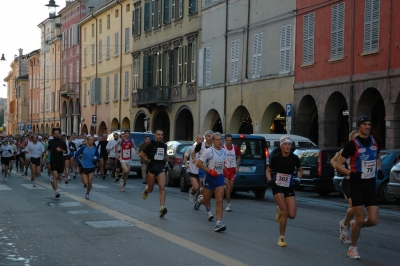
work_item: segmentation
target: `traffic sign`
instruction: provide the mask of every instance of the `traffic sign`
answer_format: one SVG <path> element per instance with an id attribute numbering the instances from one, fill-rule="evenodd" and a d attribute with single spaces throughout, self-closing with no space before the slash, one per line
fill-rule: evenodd
<path id="1" fill-rule="evenodd" d="M 27 128 L 29 129 L 27 130 L 32 130 L 32 124 L 28 124 Z"/>
<path id="2" fill-rule="evenodd" d="M 24 126 L 20 126 L 20 131 L 24 131 Z"/>
<path id="3" fill-rule="evenodd" d="M 97 115 L 92 115 L 92 126 L 96 126 L 97 124 Z"/>
<path id="4" fill-rule="evenodd" d="M 292 117 L 292 104 L 286 104 L 286 117 Z"/>
<path id="5" fill-rule="evenodd" d="M 290 134 L 292 121 L 291 119 L 292 117 L 292 104 L 286 104 L 286 128 L 287 134 Z"/>

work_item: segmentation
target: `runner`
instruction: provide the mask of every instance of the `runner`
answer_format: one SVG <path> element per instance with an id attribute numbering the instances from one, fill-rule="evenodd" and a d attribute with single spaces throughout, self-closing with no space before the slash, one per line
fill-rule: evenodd
<path id="1" fill-rule="evenodd" d="M 65 142 L 67 147 L 67 151 L 63 154 L 64 164 L 64 172 L 62 173 L 62 177 L 64 177 L 65 183 L 66 184 L 68 184 L 70 178 L 69 175 L 70 168 L 69 159 L 68 155 L 70 151 L 69 152 L 68 146 L 69 148 L 69 142 L 67 136 L 65 132 L 62 132 L 61 135 L 61 139 Z"/>
<path id="2" fill-rule="evenodd" d="M 67 147 L 65 142 L 61 139 L 60 138 L 61 130 L 58 128 L 53 128 L 52 131 L 53 137 L 54 138 L 49 140 L 47 149 L 49 150 L 51 155 L 50 158 L 50 165 L 53 177 L 52 185 L 53 189 L 55 192 L 55 197 L 59 199 L 60 195 L 58 191 L 58 183 L 64 170 L 64 155 L 67 151 Z"/>
<path id="3" fill-rule="evenodd" d="M 10 138 L 9 140 L 9 144 L 12 148 L 12 153 L 15 155 L 10 159 L 9 163 L 9 167 L 8 176 L 11 176 L 11 172 L 13 169 L 13 165 L 15 160 L 16 161 L 16 163 L 19 158 L 19 151 L 20 149 L 13 143 L 15 143 L 14 139 Z M 16 172 L 18 172 L 18 164 L 16 167 Z"/>
<path id="4" fill-rule="evenodd" d="M 10 146 L 7 138 L 6 138 L 2 140 L 2 144 L 0 149 L 1 157 L 2 170 L 3 178 L 3 182 L 7 182 L 7 175 L 9 166 L 9 162 L 13 157 L 14 159 L 14 155 L 12 151 L 12 147 Z"/>
<path id="5" fill-rule="evenodd" d="M 117 161 L 119 159 L 121 163 L 121 166 L 123 170 L 122 179 L 121 177 L 120 184 L 121 192 L 124 192 L 124 186 L 126 185 L 126 181 L 127 181 L 130 168 L 132 153 L 131 155 L 131 151 L 133 146 L 136 151 L 138 154 L 138 150 L 133 139 L 130 139 L 130 130 L 126 129 L 123 136 L 120 141 L 119 141 L 117 146 L 115 146 L 116 157 Z M 121 150 L 120 154 L 116 153 L 118 152 L 118 146 L 120 146 Z"/>
<path id="6" fill-rule="evenodd" d="M 360 234 L 361 228 L 374 226 L 378 224 L 379 210 L 379 205 L 376 193 L 376 177 L 381 180 L 385 177 L 381 169 L 382 165 L 381 160 L 379 156 L 380 146 L 376 139 L 370 135 L 371 125 L 371 119 L 364 115 L 357 118 L 357 126 L 359 135 L 348 142 L 346 144 L 336 166 L 338 171 L 350 176 L 350 192 L 355 216 L 355 220 L 351 221 L 350 225 L 352 229 L 351 238 L 351 244 L 348 250 L 347 255 L 352 259 L 362 259 L 358 253 L 357 242 Z M 346 169 L 343 165 L 348 158 L 350 158 L 350 169 Z M 368 219 L 365 219 L 364 205 L 368 213 Z"/>
<path id="7" fill-rule="evenodd" d="M 147 157 L 144 161 L 141 157 L 140 159 L 142 174 L 143 184 L 147 184 Z M 150 136 L 146 135 L 143 142 L 139 145 L 139 154 L 150 142 Z"/>
<path id="8" fill-rule="evenodd" d="M 82 182 L 87 189 L 85 197 L 86 199 L 90 199 L 89 195 L 92 187 L 93 175 L 95 170 L 95 166 L 99 159 L 100 155 L 97 149 L 94 145 L 94 137 L 88 137 L 86 146 L 82 146 L 75 154 L 75 159 L 79 167 L 81 167 L 81 173 L 82 177 L 81 178 Z M 81 158 L 78 157 L 81 155 Z"/>
<path id="9" fill-rule="evenodd" d="M 78 141 L 76 138 L 76 133 L 72 133 L 67 146 L 69 151 L 69 153 L 67 157 L 69 158 L 69 161 L 70 173 L 74 173 L 74 179 L 76 179 L 77 170 L 76 168 L 76 164 L 74 156 L 76 151 L 77 151 L 77 147 L 80 145 L 77 145 Z"/>
<path id="10" fill-rule="evenodd" d="M 196 164 L 198 168 L 203 170 L 205 174 L 203 182 L 203 195 L 199 196 L 194 204 L 194 209 L 198 209 L 202 203 L 206 207 L 208 219 L 210 221 L 214 218 L 210 209 L 210 200 L 212 192 L 214 192 L 216 203 L 216 211 L 217 221 L 214 230 L 216 232 L 221 232 L 226 230 L 226 226 L 222 222 L 223 203 L 224 191 L 224 178 L 223 173 L 226 156 L 226 150 L 222 148 L 222 138 L 221 133 L 217 132 L 212 134 L 211 138 L 213 142 L 212 147 L 204 151 L 198 160 Z"/>
<path id="11" fill-rule="evenodd" d="M 107 134 L 103 134 L 103 135 L 99 137 L 101 138 L 97 146 L 99 151 L 100 157 L 100 170 L 103 180 L 106 178 L 106 170 L 105 168 L 108 158 L 107 144 L 108 144 L 107 138 Z"/>
<path id="12" fill-rule="evenodd" d="M 44 151 L 44 147 L 42 143 L 38 142 L 37 134 L 33 134 L 32 137 L 32 141 L 28 143 L 28 144 L 25 150 L 25 153 L 30 155 L 30 158 L 31 174 L 32 175 L 31 180 L 34 188 L 35 186 L 36 188 L 35 179 L 36 181 L 36 176 L 40 175 L 41 158 L 43 155 Z"/>
<path id="13" fill-rule="evenodd" d="M 169 162 L 169 158 L 166 151 L 167 147 L 163 140 L 164 135 L 162 130 L 157 130 L 155 133 L 156 140 L 149 143 L 139 155 L 142 160 L 147 160 L 148 164 L 147 184 L 142 194 L 142 198 L 146 199 L 149 193 L 153 191 L 155 181 L 157 180 L 158 185 L 160 194 L 160 206 L 159 217 L 164 217 L 167 212 L 167 208 L 165 206 L 166 195 L 165 186 L 166 182 L 165 169 L 167 163 L 172 170 L 173 164 Z"/>
<path id="14" fill-rule="evenodd" d="M 277 211 L 276 220 L 279 224 L 280 236 L 277 243 L 281 247 L 286 247 L 287 245 L 284 237 L 287 224 L 287 219 L 293 219 L 296 217 L 297 207 L 295 195 L 293 187 L 294 183 L 295 183 L 294 176 L 295 169 L 297 168 L 297 177 L 301 178 L 303 174 L 303 170 L 300 163 L 298 156 L 292 153 L 291 150 L 292 142 L 289 136 L 282 136 L 280 139 L 280 145 L 282 152 L 272 157 L 269 165 L 266 171 L 266 176 L 268 184 L 272 189 L 274 198 L 278 206 Z M 273 170 L 276 175 L 273 179 L 271 176 Z"/>
<path id="15" fill-rule="evenodd" d="M 230 196 L 232 192 L 236 175 L 239 170 L 241 159 L 241 152 L 238 146 L 232 144 L 232 134 L 225 134 L 225 144 L 223 147 L 226 151 L 226 157 L 225 166 L 223 174 L 224 174 L 226 191 L 225 193 L 226 197 L 227 204 L 226 211 L 231 212 Z"/>
<path id="16" fill-rule="evenodd" d="M 341 183 L 341 186 L 343 194 L 349 205 L 349 207 L 346 213 L 345 218 L 339 222 L 340 230 L 340 234 L 339 239 L 345 244 L 350 244 L 351 242 L 350 238 L 348 236 L 348 231 L 350 223 L 350 220 L 353 219 L 354 215 L 354 211 L 352 208 L 352 203 L 350 189 L 350 183 L 349 176 L 345 175 Z M 338 160 L 341 156 L 343 149 L 341 149 L 330 161 L 332 166 L 337 172 L 336 167 Z M 357 136 L 358 136 L 358 132 L 356 131 L 352 131 L 349 135 L 349 140 L 351 140 Z M 351 162 L 347 158 L 345 167 L 349 170 L 349 163 Z"/>
<path id="17" fill-rule="evenodd" d="M 115 182 L 119 181 L 118 180 L 118 172 L 116 172 L 117 165 L 115 147 L 117 145 L 118 141 L 118 137 L 119 137 L 118 133 L 114 133 L 113 135 L 113 139 L 108 141 L 106 148 L 107 149 L 110 160 L 110 177 L 115 177 L 116 181 Z M 120 152 L 120 148 L 118 145 L 118 153 Z"/>
<path id="18" fill-rule="evenodd" d="M 189 174 L 190 179 L 192 187 L 189 188 L 189 201 L 193 204 L 197 198 L 197 196 L 201 194 L 200 193 L 201 183 L 199 179 L 199 173 L 198 175 L 199 170 L 196 166 L 195 162 L 196 163 L 199 157 L 199 153 L 196 153 L 193 161 L 190 156 L 193 152 L 197 144 L 202 143 L 203 143 L 204 139 L 202 135 L 198 135 L 196 138 L 196 143 L 192 146 L 189 147 L 186 151 L 184 155 L 184 162 L 188 162 L 186 164 L 186 168 Z"/>

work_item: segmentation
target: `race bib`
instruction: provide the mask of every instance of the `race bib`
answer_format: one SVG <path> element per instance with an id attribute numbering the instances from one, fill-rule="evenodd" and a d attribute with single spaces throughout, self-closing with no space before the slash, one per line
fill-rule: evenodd
<path id="1" fill-rule="evenodd" d="M 375 177 L 376 169 L 376 160 L 371 160 L 369 161 L 362 161 L 362 167 L 361 172 L 362 170 L 362 174 L 361 178 L 364 179 L 368 179 L 373 178 Z"/>
<path id="2" fill-rule="evenodd" d="M 157 150 L 154 156 L 154 160 L 164 160 L 164 148 L 157 148 Z"/>
<path id="3" fill-rule="evenodd" d="M 210 160 L 208 166 L 208 168 L 212 169 L 218 172 L 218 174 L 222 174 L 223 173 L 224 163 L 225 162 L 221 161 Z"/>
<path id="4" fill-rule="evenodd" d="M 231 157 L 227 157 L 226 160 L 226 167 L 228 168 L 232 168 L 236 167 L 236 158 Z"/>
<path id="5" fill-rule="evenodd" d="M 288 174 L 277 173 L 276 176 L 276 185 L 283 187 L 290 187 L 292 183 L 293 177 L 292 175 Z"/>
<path id="6" fill-rule="evenodd" d="M 131 156 L 130 151 L 131 150 L 123 150 L 123 156 L 121 157 L 125 158 L 123 159 L 130 158 L 130 154 Z"/>

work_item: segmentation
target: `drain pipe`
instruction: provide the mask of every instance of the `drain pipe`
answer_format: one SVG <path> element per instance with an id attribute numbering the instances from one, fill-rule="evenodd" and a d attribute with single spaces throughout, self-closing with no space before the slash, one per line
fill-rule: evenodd
<path id="1" fill-rule="evenodd" d="M 91 12 L 92 19 L 93 18 L 94 18 L 96 22 L 95 27 L 96 32 L 95 37 L 95 73 L 95 79 L 99 78 L 98 77 L 98 57 L 98 36 L 97 32 L 98 32 L 97 26 L 98 28 L 98 23 L 97 19 L 93 14 L 93 12 Z M 98 104 L 98 103 L 95 102 L 94 104 L 95 106 L 95 114 L 97 118 L 97 110 Z M 96 120 L 96 126 L 94 126 L 94 134 L 96 134 L 97 124 L 97 119 Z M 96 88 L 92 87 L 93 90 L 96 90 L 94 89 Z M 96 84 L 95 82 L 94 86 Z M 93 93 L 95 92 L 90 92 Z"/>
<path id="2" fill-rule="evenodd" d="M 249 50 L 249 33 L 250 17 L 250 13 L 251 7 L 250 9 L 251 1 L 252 0 L 248 0 L 248 6 L 247 23 L 247 32 L 246 49 L 246 58 L 245 63 L 246 61 L 245 70 L 245 79 L 248 79 L 248 68 Z"/>
<path id="3" fill-rule="evenodd" d="M 222 130 L 226 132 L 227 128 L 227 123 L 226 119 L 227 107 L 226 101 L 227 93 L 227 69 L 228 43 L 228 20 L 229 4 L 229 0 L 226 0 L 225 2 L 226 6 L 226 10 L 225 29 L 225 61 L 224 65 L 225 69 L 224 74 L 224 130 Z"/>
<path id="4" fill-rule="evenodd" d="M 117 2 L 120 6 L 121 7 L 120 12 L 120 42 L 119 46 L 120 60 L 120 64 L 119 91 L 119 114 L 118 125 L 118 129 L 121 130 L 121 126 L 122 102 L 122 40 L 123 31 L 122 24 L 123 20 L 122 19 L 123 15 L 122 8 L 122 4 L 119 2 L 122 0 L 116 0 L 116 4 Z"/>

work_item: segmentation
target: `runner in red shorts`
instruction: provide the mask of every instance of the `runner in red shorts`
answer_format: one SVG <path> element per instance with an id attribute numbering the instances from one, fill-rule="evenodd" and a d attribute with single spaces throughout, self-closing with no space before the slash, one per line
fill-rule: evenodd
<path id="1" fill-rule="evenodd" d="M 225 167 L 223 173 L 225 180 L 225 185 L 226 191 L 225 191 L 227 203 L 226 211 L 231 213 L 230 195 L 233 189 L 236 174 L 239 170 L 241 159 L 241 152 L 238 146 L 232 144 L 232 134 L 225 134 L 225 145 L 222 147 L 226 150 L 226 154 Z"/>

